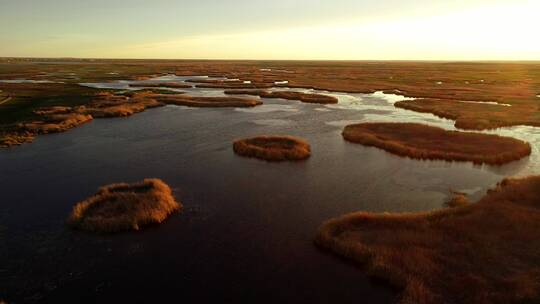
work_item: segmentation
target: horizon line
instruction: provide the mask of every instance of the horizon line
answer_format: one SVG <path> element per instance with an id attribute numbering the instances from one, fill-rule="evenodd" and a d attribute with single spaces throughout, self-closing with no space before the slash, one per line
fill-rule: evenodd
<path id="1" fill-rule="evenodd" d="M 108 58 L 104 57 L 103 58 L 95 57 L 48 57 L 30 56 L 32 57 L 24 56 L 0 56 L 0 60 L 11 59 L 23 59 L 40 60 L 38 59 L 53 60 L 116 60 L 139 61 L 231 61 L 229 62 L 247 61 L 255 62 L 262 61 L 271 61 L 278 62 L 282 61 L 291 62 L 488 62 L 536 62 L 540 63 L 540 59 L 489 59 L 485 60 L 475 59 L 227 59 L 223 58 L 217 59 L 191 58 L 126 58 L 112 57 Z"/>

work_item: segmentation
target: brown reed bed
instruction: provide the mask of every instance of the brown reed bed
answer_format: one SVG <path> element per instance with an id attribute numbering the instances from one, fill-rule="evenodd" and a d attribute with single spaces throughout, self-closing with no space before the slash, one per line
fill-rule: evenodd
<path id="1" fill-rule="evenodd" d="M 423 304 L 448 303 L 537 303 L 540 295 L 540 176 L 521 179 L 506 179 L 476 203 L 431 212 L 411 213 L 381 213 L 357 212 L 327 221 L 319 229 L 315 242 L 319 246 L 362 265 L 367 273 L 372 276 L 386 281 L 402 290 L 400 303 L 419 303 Z"/>
<path id="2" fill-rule="evenodd" d="M 456 161 L 469 161 L 480 164 L 500 165 L 523 158 L 531 154 L 531 148 L 529 144 L 517 139 L 495 135 L 468 132 L 448 131 L 440 128 L 414 123 L 363 123 L 346 126 L 342 133 L 343 137 L 348 141 L 368 146 L 376 147 L 397 155 L 418 159 Z"/>
<path id="3" fill-rule="evenodd" d="M 258 96 L 264 98 L 278 98 L 292 100 L 298 100 L 302 102 L 308 103 L 325 104 L 333 104 L 338 103 L 338 99 L 335 97 L 321 94 L 305 93 L 301 92 L 285 91 L 277 91 L 255 90 L 227 90 L 223 93 L 233 95 L 251 95 Z"/>
<path id="4" fill-rule="evenodd" d="M 232 97 L 201 97 L 185 95 L 169 95 L 163 94 L 155 97 L 162 102 L 168 104 L 181 105 L 191 107 L 254 107 L 262 104 L 261 100 L 255 99 L 242 98 Z"/>

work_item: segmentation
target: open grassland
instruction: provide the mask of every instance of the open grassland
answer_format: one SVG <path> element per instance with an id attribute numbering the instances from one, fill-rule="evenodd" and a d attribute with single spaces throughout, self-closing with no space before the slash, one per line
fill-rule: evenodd
<path id="1" fill-rule="evenodd" d="M 358 212 L 327 221 L 320 228 L 315 243 L 363 265 L 369 274 L 387 281 L 403 290 L 400 303 L 420 304 L 437 303 L 505 303 L 537 303 L 540 296 L 540 176 L 518 180 L 506 179 L 475 204 L 462 204 L 457 207 L 427 213 L 377 214 Z"/>
<path id="2" fill-rule="evenodd" d="M 310 157 L 311 153 L 310 145 L 305 140 L 290 136 L 259 136 L 251 138 L 238 140 L 234 142 L 233 149 L 236 154 L 247 157 L 252 157 L 270 161 L 295 161 L 304 160 Z"/>
<path id="3" fill-rule="evenodd" d="M 414 123 L 363 123 L 346 126 L 342 133 L 343 137 L 348 141 L 368 146 L 377 147 L 398 155 L 419 159 L 437 159 L 449 161 L 471 161 L 478 164 L 486 163 L 493 165 L 500 165 L 523 158 L 531 154 L 531 146 L 527 143 L 517 139 L 495 135 L 468 132 L 448 131 L 440 128 Z"/>
<path id="4" fill-rule="evenodd" d="M 172 213 L 180 209 L 183 206 L 175 200 L 169 187 L 162 181 L 158 179 L 146 179 L 140 182 L 131 184 L 121 183 L 101 187 L 95 195 L 85 200 L 78 203 L 74 208 L 68 220 L 68 224 L 74 228 L 94 232 L 115 232 L 129 230 L 138 230 L 143 226 L 151 224 L 161 223 Z"/>
<path id="5" fill-rule="evenodd" d="M 515 102 L 510 106 L 505 106 L 494 104 L 487 104 L 468 102 L 457 102 L 450 100 L 420 99 L 396 102 L 395 106 L 401 108 L 424 113 L 431 113 L 443 118 L 455 120 L 455 126 L 460 129 L 477 130 L 489 129 L 519 125 L 524 125 L 540 127 L 540 98 L 531 102 Z"/>
<path id="6" fill-rule="evenodd" d="M 275 87 L 306 88 L 357 93 L 388 92 L 421 99 L 396 103 L 398 107 L 429 113 L 456 120 L 456 126 L 465 129 L 486 129 L 504 126 L 523 125 L 540 126 L 540 62 L 426 62 L 338 61 L 194 61 L 162 60 L 16 59 L 2 58 L 0 62 L 0 80 L 13 79 L 28 79 L 42 83 L 0 83 L 2 94 L 12 97 L 9 102 L 0 106 L 0 124 L 3 129 L 5 125 L 35 119 L 35 109 L 53 106 L 75 106 L 84 105 L 92 101 L 96 90 L 79 86 L 83 82 L 104 82 L 129 79 L 142 80 L 161 75 L 172 74 L 184 76 L 196 76 L 203 75 L 229 78 L 217 79 L 194 79 L 188 81 L 199 87 L 212 87 L 230 89 L 255 89 Z M 460 101 L 484 101 L 511 105 L 505 106 L 477 103 L 465 103 Z"/>

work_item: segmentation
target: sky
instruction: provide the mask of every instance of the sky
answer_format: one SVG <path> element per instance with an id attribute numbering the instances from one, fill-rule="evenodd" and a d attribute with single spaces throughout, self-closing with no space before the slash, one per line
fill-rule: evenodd
<path id="1" fill-rule="evenodd" d="M 0 57 L 51 57 L 185 59 L 369 60 L 540 60 L 540 0 L 321 0 L 152 0 L 0 0 Z"/>

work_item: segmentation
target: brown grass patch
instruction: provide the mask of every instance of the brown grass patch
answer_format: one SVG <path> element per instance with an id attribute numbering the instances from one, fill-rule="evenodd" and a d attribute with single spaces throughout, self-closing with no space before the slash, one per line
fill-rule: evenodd
<path id="1" fill-rule="evenodd" d="M 346 126 L 342 134 L 347 141 L 380 148 L 397 155 L 420 159 L 437 159 L 449 161 L 471 161 L 478 164 L 486 163 L 493 165 L 501 165 L 530 155 L 532 149 L 528 143 L 512 138 L 486 134 L 452 131 L 448 131 L 440 128 L 414 123 L 363 123 Z"/>
<path id="2" fill-rule="evenodd" d="M 42 134 L 54 133 L 63 132 L 76 127 L 80 125 L 88 122 L 92 120 L 92 116 L 87 114 L 73 113 L 63 113 L 61 114 L 48 114 L 43 116 L 42 120 L 25 123 L 21 125 L 22 130 L 27 131 L 31 133 Z M 54 110 L 41 110 L 44 112 L 54 113 Z"/>
<path id="3" fill-rule="evenodd" d="M 477 203 L 455 208 L 449 208 L 432 212 L 399 214 L 358 212 L 327 221 L 320 227 L 316 240 L 316 244 L 364 265 L 368 273 L 403 289 L 400 303 L 537 303 L 540 298 L 540 176 L 518 179 L 506 179 Z"/>
<path id="4" fill-rule="evenodd" d="M 466 194 L 459 192 L 454 191 L 452 192 L 452 196 L 445 204 L 446 206 L 451 207 L 451 208 L 464 206 L 470 204 L 470 202 L 468 199 Z"/>
<path id="5" fill-rule="evenodd" d="M 281 91 L 271 91 L 273 92 L 262 90 L 227 90 L 223 93 L 234 95 L 234 94 L 251 95 L 259 96 L 263 98 L 279 98 L 291 100 L 298 100 L 302 102 L 308 103 L 325 104 L 333 104 L 338 103 L 338 99 L 336 97 L 320 94 L 305 93 L 301 92 Z"/>
<path id="6" fill-rule="evenodd" d="M 109 92 L 102 92 L 95 95 L 94 99 L 89 103 L 83 106 L 70 107 L 66 106 L 56 106 L 40 108 L 33 112 L 37 115 L 37 119 L 27 122 L 25 122 L 0 128 L 0 148 L 4 148 L 25 143 L 30 142 L 39 134 L 45 134 L 63 132 L 90 121 L 95 118 L 126 117 L 142 111 L 148 108 L 163 106 L 164 103 L 159 102 L 153 98 L 156 94 L 149 92 L 140 92 L 134 93 L 130 96 L 116 95 Z"/>
<path id="7" fill-rule="evenodd" d="M 238 140 L 234 142 L 233 147 L 234 152 L 239 155 L 249 157 L 253 157 L 269 161 L 296 161 L 306 159 L 310 157 L 310 145 L 305 140 L 290 136 L 259 136 L 257 137 Z"/>
<path id="8" fill-rule="evenodd" d="M 516 104 L 510 107 L 490 104 L 472 103 L 464 103 L 453 100 L 421 99 L 406 101 L 400 101 L 395 104 L 396 107 L 423 113 L 431 113 L 440 117 L 455 120 L 455 126 L 462 129 L 477 130 L 491 129 L 519 125 L 540 126 L 540 105 Z"/>
<path id="9" fill-rule="evenodd" d="M 227 97 L 196 97 L 185 95 L 167 95 L 163 94 L 155 97 L 160 101 L 169 104 L 180 105 L 192 107 L 252 107 L 257 106 L 262 104 L 261 100 L 243 98 Z"/>
<path id="10" fill-rule="evenodd" d="M 96 118 L 124 117 L 133 115 L 133 114 L 141 112 L 149 108 L 159 107 L 165 105 L 153 98 L 154 94 L 147 92 L 137 92 L 130 96 L 116 95 L 107 92 L 98 94 L 94 100 L 86 106 L 77 109 L 77 111 L 89 114 Z"/>
<path id="11" fill-rule="evenodd" d="M 35 137 L 35 134 L 31 132 L 18 130 L 10 131 L 5 130 L 0 132 L 0 148 L 7 148 L 12 146 L 23 145 L 21 144 L 32 142 Z"/>
<path id="12" fill-rule="evenodd" d="M 145 225 L 163 222 L 168 216 L 183 206 L 175 200 L 169 186 L 159 179 L 146 179 L 141 182 L 131 184 L 121 183 L 101 187 L 95 195 L 77 204 L 74 207 L 67 223 L 73 228 L 78 229 L 95 232 L 115 232 L 129 230 L 138 230 Z"/>

